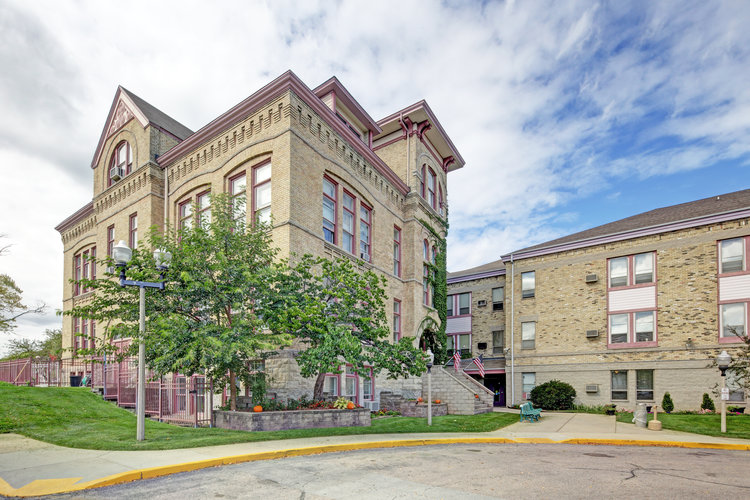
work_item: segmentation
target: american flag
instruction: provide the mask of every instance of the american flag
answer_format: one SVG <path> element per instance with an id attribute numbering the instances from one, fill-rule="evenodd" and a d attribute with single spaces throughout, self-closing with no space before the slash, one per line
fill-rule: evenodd
<path id="1" fill-rule="evenodd" d="M 461 367 L 461 358 L 459 350 L 455 350 L 453 356 L 454 368 L 456 372 L 460 371 Z"/>
<path id="2" fill-rule="evenodd" d="M 479 356 L 473 359 L 473 363 L 477 366 L 480 375 L 483 379 L 485 376 L 485 370 L 483 362 L 483 356 L 481 353 Z"/>

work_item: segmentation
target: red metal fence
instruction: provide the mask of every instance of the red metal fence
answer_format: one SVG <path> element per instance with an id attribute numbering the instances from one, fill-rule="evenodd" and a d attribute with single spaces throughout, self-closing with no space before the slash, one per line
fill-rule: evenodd
<path id="1" fill-rule="evenodd" d="M 100 392 L 105 399 L 111 400 L 120 406 L 134 408 L 136 404 L 137 372 L 137 361 L 133 358 L 126 358 L 121 361 L 108 361 L 104 358 L 84 360 L 55 360 L 43 358 L 26 358 L 0 362 L 0 381 L 18 385 L 24 385 L 44 387 L 76 386 L 83 383 Z M 196 375 L 189 377 L 178 374 L 158 377 L 147 370 L 146 378 L 145 413 L 160 420 L 185 425 L 201 426 L 211 424 L 211 410 L 213 406 L 213 393 L 204 376 Z"/>

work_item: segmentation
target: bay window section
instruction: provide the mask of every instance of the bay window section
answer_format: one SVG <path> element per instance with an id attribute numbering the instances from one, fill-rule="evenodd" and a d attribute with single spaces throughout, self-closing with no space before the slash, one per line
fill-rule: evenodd
<path id="1" fill-rule="evenodd" d="M 324 177 L 323 182 L 323 233 L 325 241 L 334 244 L 336 243 L 336 184 Z"/>
<path id="2" fill-rule="evenodd" d="M 271 163 L 267 163 L 253 169 L 253 207 L 254 221 L 266 224 L 271 222 Z"/>
<path id="3" fill-rule="evenodd" d="M 434 209 L 436 209 L 436 176 L 434 172 L 431 168 L 428 168 L 427 175 L 427 195 L 426 199 L 429 205 Z"/>
<path id="4" fill-rule="evenodd" d="M 342 231 L 342 245 L 344 250 L 351 253 L 355 253 L 355 206 L 356 208 L 355 198 L 345 191 L 343 193 L 343 208 Z"/>

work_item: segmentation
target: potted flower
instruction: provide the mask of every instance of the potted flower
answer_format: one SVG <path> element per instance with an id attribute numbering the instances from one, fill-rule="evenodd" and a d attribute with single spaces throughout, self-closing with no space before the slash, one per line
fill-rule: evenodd
<path id="1" fill-rule="evenodd" d="M 615 415 L 616 409 L 616 405 L 614 404 L 604 405 L 605 414 L 610 416 Z"/>

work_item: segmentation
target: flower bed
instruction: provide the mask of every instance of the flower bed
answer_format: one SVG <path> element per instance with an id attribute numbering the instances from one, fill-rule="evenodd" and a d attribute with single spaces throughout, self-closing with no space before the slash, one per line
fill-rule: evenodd
<path id="1" fill-rule="evenodd" d="M 367 426 L 371 425 L 370 411 L 363 408 L 350 409 L 352 410 L 326 409 L 271 411 L 265 411 L 257 413 L 224 411 L 214 411 L 214 423 L 216 427 L 235 430 L 258 431 L 271 431 L 297 429 L 338 427 Z"/>

